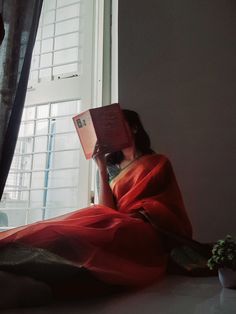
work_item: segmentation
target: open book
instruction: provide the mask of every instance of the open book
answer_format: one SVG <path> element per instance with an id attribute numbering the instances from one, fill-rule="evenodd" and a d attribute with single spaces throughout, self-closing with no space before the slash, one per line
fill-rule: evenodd
<path id="1" fill-rule="evenodd" d="M 90 109 L 79 114 L 73 118 L 73 119 L 86 159 L 90 159 L 92 157 L 97 141 L 101 145 L 105 145 L 106 147 L 105 152 L 108 153 L 118 151 L 129 146 L 131 142 L 131 138 L 124 119 L 123 114 L 120 108 L 119 104 L 111 104 L 111 105 Z"/>

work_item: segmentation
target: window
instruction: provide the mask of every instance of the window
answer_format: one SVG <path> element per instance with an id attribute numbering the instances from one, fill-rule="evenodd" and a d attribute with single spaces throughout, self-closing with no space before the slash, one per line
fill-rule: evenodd
<path id="1" fill-rule="evenodd" d="M 52 80 L 56 78 L 60 78 L 68 74 L 73 74 L 77 76 L 82 72 L 82 39 L 83 35 L 82 31 L 83 27 L 81 22 L 84 6 L 83 1 L 74 0 L 74 1 L 67 0 L 63 1 L 57 0 L 48 1 L 50 0 L 44 2 L 44 4 L 36 40 L 33 56 L 30 76 L 30 80 L 38 82 L 45 80 Z"/>
<path id="2" fill-rule="evenodd" d="M 36 41 L 33 53 L 27 95 L 19 135 L 13 160 L 2 200 L 0 204 L 0 228 L 4 229 L 22 225 L 40 220 L 54 217 L 87 206 L 90 200 L 91 172 L 91 165 L 84 157 L 79 144 L 79 140 L 72 122 L 72 116 L 91 107 L 91 103 L 95 107 L 102 104 L 101 84 L 103 57 L 103 33 L 104 1 L 86 0 L 44 0 Z"/>

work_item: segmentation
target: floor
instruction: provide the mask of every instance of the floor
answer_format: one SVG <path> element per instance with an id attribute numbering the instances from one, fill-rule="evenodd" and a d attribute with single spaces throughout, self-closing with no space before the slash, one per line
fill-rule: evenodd
<path id="1" fill-rule="evenodd" d="M 70 303 L 52 304 L 44 307 L 23 309 L 15 310 L 1 311 L 1 314 L 50 314 L 90 314 L 94 313 L 99 314 L 174 314 L 236 314 L 236 290 L 226 289 L 221 288 L 217 277 L 199 278 L 195 278 L 179 276 L 169 276 L 158 283 L 141 291 L 135 292 L 128 294 L 117 295 L 107 298 L 91 300 L 91 303 L 77 302 Z"/>

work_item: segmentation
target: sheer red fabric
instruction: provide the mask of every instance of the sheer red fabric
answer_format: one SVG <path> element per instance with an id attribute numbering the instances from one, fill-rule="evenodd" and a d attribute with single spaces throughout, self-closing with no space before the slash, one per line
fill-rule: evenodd
<path id="1" fill-rule="evenodd" d="M 0 246 L 12 243 L 18 243 L 46 249 L 88 269 L 98 279 L 108 284 L 128 286 L 142 286 L 158 280 L 164 275 L 167 263 L 167 256 L 157 232 L 151 225 L 138 218 L 132 217 L 132 213 L 144 209 L 157 224 L 167 230 L 191 237 L 191 225 L 187 216 L 179 189 L 170 163 L 166 157 L 162 155 L 153 154 L 140 157 L 122 171 L 110 183 L 117 202 L 118 210 L 99 205 L 92 206 L 52 219 L 17 228 L 0 233 Z"/>

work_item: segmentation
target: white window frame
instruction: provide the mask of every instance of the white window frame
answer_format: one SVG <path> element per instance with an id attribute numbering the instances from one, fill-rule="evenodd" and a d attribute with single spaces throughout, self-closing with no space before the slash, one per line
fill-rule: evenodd
<path id="1" fill-rule="evenodd" d="M 39 83 L 30 80 L 25 102 L 25 107 L 42 104 L 75 100 L 81 100 L 81 111 L 86 110 L 92 107 L 97 107 L 103 105 L 103 56 L 104 48 L 103 44 L 104 40 L 104 24 L 104 5 L 110 3 L 111 0 L 83 0 L 84 12 L 93 12 L 90 16 L 87 15 L 83 17 L 83 35 L 86 39 L 83 44 L 83 72 L 77 76 L 64 76 L 60 79 L 49 81 L 43 81 Z M 80 159 L 80 175 L 83 179 L 83 184 L 78 192 L 81 196 L 78 208 L 82 208 L 90 205 L 91 197 L 91 182 L 93 178 L 92 166 L 91 162 L 86 161 L 83 155 Z M 6 227 L 0 227 L 0 230 L 9 229 Z M 105 48 L 110 50 L 110 42 L 108 47 Z M 109 62 L 109 68 L 110 66 L 110 59 Z"/>
<path id="2" fill-rule="evenodd" d="M 35 104 L 39 104 L 55 102 L 60 102 L 74 100 L 81 100 L 81 112 L 92 107 L 97 107 L 102 105 L 102 86 L 103 52 L 103 30 L 104 8 L 104 0 L 84 0 L 83 4 L 84 8 L 84 12 L 93 12 L 91 15 L 83 17 L 83 35 L 86 39 L 83 43 L 83 73 L 76 76 L 64 76 L 63 78 L 47 82 L 33 83 L 29 82 L 30 87 L 29 88 L 26 96 L 25 107 Z M 84 156 L 81 156 L 80 161 L 80 175 L 83 179 L 83 184 L 78 192 L 81 196 L 78 206 L 80 208 L 88 206 L 90 204 L 91 192 L 91 162 L 85 160 Z"/>
<path id="3" fill-rule="evenodd" d="M 118 80 L 118 0 L 112 0 L 111 17 L 112 22 L 111 31 L 111 102 L 114 103 L 118 103 L 119 101 L 118 93 L 119 89 Z"/>
<path id="4" fill-rule="evenodd" d="M 103 0 L 100 7 L 100 13 L 104 17 L 99 21 L 103 20 L 103 24 L 100 25 L 100 29 L 102 32 L 97 29 L 98 33 L 97 38 L 98 42 L 103 42 L 103 52 L 100 46 L 99 51 L 102 51 L 102 55 L 98 56 L 97 60 L 99 67 L 99 71 L 100 75 L 94 77 L 94 81 L 95 87 L 98 81 L 99 83 L 99 90 L 94 98 L 94 103 L 97 104 L 96 107 L 110 104 L 111 103 L 118 103 L 118 0 Z M 98 202 L 98 198 L 96 182 L 96 167 L 93 163 L 90 168 L 91 188 L 91 195 L 90 200 L 94 199 L 96 204 Z"/>

